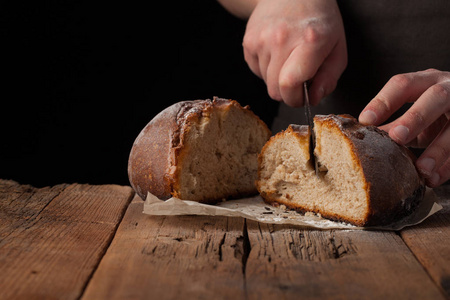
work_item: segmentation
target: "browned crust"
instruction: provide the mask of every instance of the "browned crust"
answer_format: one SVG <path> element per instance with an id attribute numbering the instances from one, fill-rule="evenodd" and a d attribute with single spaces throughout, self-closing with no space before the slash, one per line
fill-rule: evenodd
<path id="1" fill-rule="evenodd" d="M 151 120 L 142 130 L 135 140 L 130 153 L 128 164 L 128 177 L 133 188 L 142 199 L 145 199 L 149 191 L 159 198 L 164 199 L 170 195 L 170 187 L 164 179 L 168 165 L 168 159 L 161 154 L 165 153 L 169 153 L 173 137 L 170 133 L 177 129 L 177 117 L 178 113 L 187 103 L 180 102 L 173 105 L 162 111 Z"/>
<path id="2" fill-rule="evenodd" d="M 347 222 L 359 226 L 385 225 L 393 222 L 405 216 L 409 215 L 423 198 L 425 190 L 424 182 L 414 166 L 414 156 L 407 148 L 396 143 L 384 132 L 373 126 L 365 126 L 358 123 L 356 119 L 348 115 L 330 115 L 326 116 L 316 116 L 314 121 L 335 129 L 343 134 L 343 136 L 352 147 L 353 159 L 361 168 L 365 181 L 365 187 L 369 201 L 369 209 L 365 220 L 358 220 L 319 210 L 310 210 L 303 207 L 278 198 L 279 194 L 275 191 L 262 191 L 258 180 L 257 183 L 258 189 L 265 202 L 271 204 L 282 204 L 289 208 L 303 213 L 309 211 L 320 213 L 323 217 L 333 220 Z M 303 139 L 310 134 L 307 126 L 290 125 L 288 129 L 272 137 L 264 147 L 259 158 L 260 165 L 264 151 L 275 139 L 287 134 L 293 134 L 298 138 L 302 137 L 304 142 L 309 144 L 309 138 Z M 258 169 L 258 179 L 262 171 Z"/>
<path id="3" fill-rule="evenodd" d="M 345 222 L 353 224 L 357 226 L 363 226 L 365 223 L 355 219 L 347 218 L 341 216 L 330 212 L 326 212 L 319 209 L 308 209 L 302 206 L 279 198 L 279 193 L 276 191 L 263 191 L 260 184 L 259 179 L 257 183 L 258 190 L 265 202 L 271 205 L 276 206 L 281 204 L 286 206 L 289 209 L 291 209 L 303 214 L 307 212 L 312 212 L 318 214 L 325 218 L 336 221 Z M 285 130 L 280 132 L 271 138 L 262 149 L 261 153 L 258 158 L 259 162 L 259 165 L 261 165 L 265 149 L 270 146 L 275 140 L 281 138 L 286 135 L 292 135 L 299 140 L 299 142 L 304 144 L 304 147 L 309 147 L 309 140 L 310 133 L 309 126 L 305 125 L 298 125 L 292 124 Z M 258 168 L 258 179 L 261 178 L 261 172 Z"/>
<path id="4" fill-rule="evenodd" d="M 203 117 L 207 116 L 215 109 L 219 109 L 228 110 L 232 106 L 238 107 L 258 120 L 263 127 L 267 130 L 269 137 L 271 134 L 265 123 L 261 120 L 252 112 L 248 106 L 242 107 L 237 101 L 214 97 L 212 101 L 210 99 L 204 100 L 185 101 L 179 102 L 163 110 L 148 123 L 137 137 L 134 143 L 130 153 L 128 165 L 128 174 L 131 185 L 139 196 L 145 200 L 148 192 L 163 200 L 175 196 L 179 196 L 178 192 L 179 188 L 178 178 L 179 172 L 177 168 L 179 162 L 183 159 L 184 151 L 190 145 L 186 145 L 185 137 L 189 131 L 192 124 L 197 123 Z M 216 203 L 219 199 L 207 199 L 202 202 L 212 203 Z M 224 198 L 235 196 L 231 195 Z"/>
<path id="5" fill-rule="evenodd" d="M 284 201 L 281 199 L 277 199 L 276 195 L 277 195 L 276 191 L 269 192 L 262 192 L 261 195 L 265 202 L 273 206 L 277 206 L 281 204 L 284 205 L 289 209 L 294 210 L 298 212 L 303 214 L 307 212 L 312 212 L 316 214 L 320 214 L 324 218 L 335 221 L 343 222 L 355 225 L 356 226 L 364 226 L 367 224 L 358 220 L 344 217 L 334 213 L 321 211 L 320 209 L 308 209 L 300 205 L 296 205 L 291 202 Z"/>
<path id="6" fill-rule="evenodd" d="M 262 195 L 263 193 L 260 182 L 262 177 L 261 172 L 261 165 L 263 164 L 263 160 L 264 154 L 267 148 L 271 147 L 275 140 L 282 138 L 286 135 L 294 134 L 298 138 L 309 138 L 309 127 L 305 125 L 300 125 L 290 124 L 287 129 L 280 132 L 270 138 L 263 147 L 260 152 L 258 156 L 258 175 L 255 184 L 259 193 Z"/>
<path id="7" fill-rule="evenodd" d="M 364 226 L 388 224 L 412 212 L 424 195 L 425 189 L 424 181 L 417 171 L 414 164 L 415 158 L 410 150 L 392 140 L 387 133 L 374 126 L 365 126 L 359 123 L 356 119 L 349 115 L 330 115 L 328 116 L 316 116 L 316 120 L 338 128 L 345 134 L 353 148 L 354 160 L 358 161 L 363 171 L 366 184 L 366 190 L 370 199 L 367 220 Z"/>

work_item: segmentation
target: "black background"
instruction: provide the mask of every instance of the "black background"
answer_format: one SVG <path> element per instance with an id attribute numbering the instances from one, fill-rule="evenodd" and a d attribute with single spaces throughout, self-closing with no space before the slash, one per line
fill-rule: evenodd
<path id="1" fill-rule="evenodd" d="M 0 86 L 1 111 L 0 178 L 41 186 L 70 182 L 98 184 L 107 183 L 127 184 L 127 159 L 133 142 L 140 131 L 159 111 L 178 101 L 210 98 L 216 96 L 238 100 L 243 105 L 250 105 L 254 112 L 270 125 L 278 109 L 278 103 L 269 99 L 264 82 L 251 73 L 243 59 L 242 43 L 246 22 L 233 17 L 214 0 L 172 1 L 153 2 L 147 1 L 108 2 L 92 1 L 28 1 L 0 2 L 1 73 Z M 432 1 L 347 0 L 338 2 L 345 25 L 349 61 L 347 68 L 339 80 L 337 89 L 319 105 L 317 113 L 349 113 L 356 116 L 393 75 L 433 68 L 450 71 L 450 37 L 443 28 L 448 28 L 450 17 L 450 2 L 446 0 Z M 282 129 L 291 122 L 297 122 L 300 112 L 282 106 Z M 406 107 L 390 119 L 400 116 Z"/>
<path id="2" fill-rule="evenodd" d="M 242 40 L 246 24 L 228 13 L 216 1 L 206 0 L 189 1 L 165 1 L 158 3 L 147 1 L 131 2 L 65 1 L 36 1 L 4 3 L 0 5 L 1 32 L 3 48 L 1 90 L 2 107 L 1 114 L 0 178 L 16 180 L 21 183 L 42 186 L 68 182 L 99 184 L 106 183 L 128 184 L 126 169 L 129 151 L 135 138 L 143 127 L 160 111 L 173 103 L 183 100 L 204 99 L 216 96 L 235 99 L 244 105 L 248 104 L 265 121 L 270 124 L 277 109 L 277 103 L 269 99 L 263 82 L 251 73 L 243 59 Z"/>

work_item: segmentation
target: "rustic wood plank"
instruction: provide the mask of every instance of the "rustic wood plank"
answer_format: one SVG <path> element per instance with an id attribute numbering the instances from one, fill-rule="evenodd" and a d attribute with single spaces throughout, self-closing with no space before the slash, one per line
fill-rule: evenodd
<path id="1" fill-rule="evenodd" d="M 23 225 L 32 223 L 42 211 L 51 201 L 55 197 L 68 186 L 63 184 L 50 188 L 51 187 L 46 187 L 39 190 L 27 185 L 21 185 L 16 182 L 8 180 L 0 180 L 0 221 L 0 238 L 3 239 L 11 234 L 17 234 L 21 231 L 25 230 L 27 225 Z"/>
<path id="2" fill-rule="evenodd" d="M 143 206 L 143 201 L 136 197 L 129 206 L 123 220 L 118 229 L 115 237 L 88 286 L 82 299 L 229 299 L 234 298 L 243 299 L 245 293 L 242 261 L 244 250 L 244 220 L 239 218 L 188 216 L 178 216 L 166 217 L 150 216 L 142 214 Z"/>
<path id="3" fill-rule="evenodd" d="M 134 194 L 131 188 L 113 185 L 95 186 L 74 184 L 70 185 L 65 184 L 40 189 L 22 185 L 9 181 L 0 181 L 0 287 L 2 299 L 75 299 L 79 298 L 111 240 L 130 200 Z"/>
<path id="4" fill-rule="evenodd" d="M 305 230 L 291 226 L 269 225 L 247 221 L 251 250 L 246 265 L 246 286 L 249 299 L 271 299 L 275 298 L 292 299 L 302 298 L 314 299 L 444 299 L 443 295 L 398 235 L 392 232 L 356 231 L 327 231 Z"/>
<path id="5" fill-rule="evenodd" d="M 401 236 L 405 242 L 436 283 L 441 289 L 448 299 L 450 299 L 450 184 L 436 189 L 436 191 L 440 199 L 440 203 L 443 207 L 443 209 L 419 225 L 401 231 Z"/>

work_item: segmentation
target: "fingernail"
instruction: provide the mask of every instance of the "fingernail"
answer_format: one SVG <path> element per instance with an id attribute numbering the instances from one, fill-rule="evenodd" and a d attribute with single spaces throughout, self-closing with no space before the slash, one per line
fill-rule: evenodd
<path id="1" fill-rule="evenodd" d="M 406 143 L 406 142 L 408 138 L 409 130 L 406 126 L 400 125 L 399 125 L 392 130 L 392 135 L 393 133 L 394 138 L 397 142 L 402 144 Z"/>
<path id="2" fill-rule="evenodd" d="M 427 158 L 425 158 L 418 160 L 417 165 L 419 169 L 419 170 L 423 175 L 427 177 L 431 177 L 432 172 L 434 169 L 436 164 L 434 159 L 426 157 Z"/>
<path id="3" fill-rule="evenodd" d="M 322 87 L 320 87 L 317 92 L 317 99 L 312 100 L 312 101 L 311 105 L 315 106 L 319 104 L 322 99 L 324 98 L 325 92 L 324 88 Z"/>
<path id="4" fill-rule="evenodd" d="M 367 125 L 373 125 L 376 123 L 377 119 L 377 115 L 371 110 L 366 110 L 360 115 L 359 119 L 360 123 Z"/>
<path id="5" fill-rule="evenodd" d="M 440 180 L 440 177 L 438 173 L 433 173 L 431 177 L 427 179 L 431 186 L 437 186 Z"/>
<path id="6" fill-rule="evenodd" d="M 320 100 L 324 97 L 325 93 L 324 87 L 322 86 L 321 86 L 318 91 L 319 100 Z"/>

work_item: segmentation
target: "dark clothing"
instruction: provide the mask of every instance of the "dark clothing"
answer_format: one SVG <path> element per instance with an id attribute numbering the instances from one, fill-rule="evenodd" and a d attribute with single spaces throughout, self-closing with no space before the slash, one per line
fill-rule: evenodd
<path id="1" fill-rule="evenodd" d="M 340 113 L 348 113 L 356 117 L 366 105 L 378 92 L 393 75 L 424 70 L 430 68 L 434 68 L 445 71 L 450 71 L 450 1 L 445 0 L 427 1 L 353 0 L 338 1 L 345 27 L 348 50 L 348 65 L 340 79 L 336 90 L 313 109 L 313 113 L 319 114 Z M 273 125 L 274 132 L 285 128 L 291 123 L 307 123 L 302 118 L 304 114 L 302 108 L 294 109 L 282 104 Z"/>

